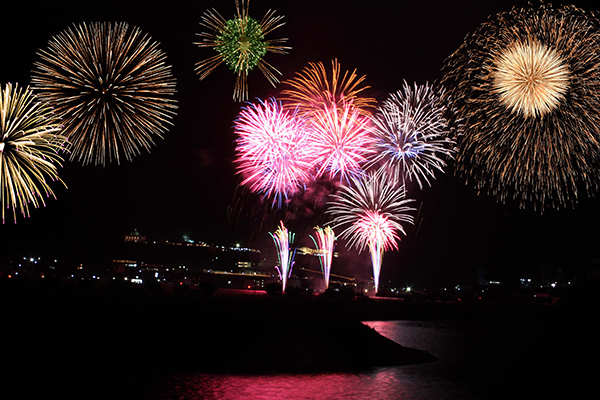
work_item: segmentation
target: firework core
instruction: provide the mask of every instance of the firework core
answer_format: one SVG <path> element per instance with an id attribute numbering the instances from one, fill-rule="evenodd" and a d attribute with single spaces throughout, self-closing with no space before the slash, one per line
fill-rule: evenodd
<path id="1" fill-rule="evenodd" d="M 492 70 L 494 92 L 498 94 L 500 101 L 510 109 L 512 113 L 517 113 L 527 118 L 532 117 L 540 117 L 556 108 L 560 104 L 569 88 L 570 78 L 569 68 L 559 54 L 549 47 L 535 41 L 528 41 L 524 43 L 518 41 L 510 45 L 496 56 Z"/>

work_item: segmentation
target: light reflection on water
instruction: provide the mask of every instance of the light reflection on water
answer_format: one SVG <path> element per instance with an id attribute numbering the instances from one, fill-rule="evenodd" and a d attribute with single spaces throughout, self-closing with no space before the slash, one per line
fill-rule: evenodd
<path id="1" fill-rule="evenodd" d="M 393 370 L 383 369 L 372 373 L 344 373 L 287 375 L 245 376 L 233 375 L 227 376 L 209 375 L 205 374 L 181 376 L 173 387 L 174 398 L 197 399 L 253 399 L 264 400 L 287 399 L 363 399 L 367 398 L 390 399 L 404 398 L 409 399 L 416 399 L 422 397 L 412 395 L 410 384 L 406 385 L 399 381 Z"/>
<path id="2" fill-rule="evenodd" d="M 287 399 L 423 399 L 435 398 L 440 399 L 468 399 L 464 393 L 453 393 L 446 391 L 440 397 L 434 392 L 442 387 L 438 384 L 434 390 L 431 385 L 421 383 L 414 379 L 414 375 L 401 373 L 401 367 L 388 367 L 360 373 L 331 373 L 290 375 L 286 374 L 253 376 L 201 374 L 176 375 L 170 382 L 169 387 L 156 391 L 148 398 L 197 399 L 227 399 L 232 400 L 251 399 L 264 400 Z"/>
<path id="3" fill-rule="evenodd" d="M 192 400 L 227 399 L 231 400 L 246 399 L 270 400 L 281 399 L 400 399 L 415 400 L 428 399 L 469 400 L 483 397 L 473 395 L 465 385 L 453 364 L 460 362 L 460 350 L 465 338 L 464 332 L 459 329 L 453 329 L 452 324 L 436 323 L 414 323 L 403 321 L 368 322 L 367 324 L 384 335 L 406 346 L 427 351 L 438 357 L 438 361 L 416 365 L 374 368 L 368 371 L 358 372 L 303 374 L 231 375 L 196 373 L 185 373 L 154 376 L 142 385 L 145 399 L 181 399 Z M 370 351 L 358 342 L 355 351 Z"/>
<path id="4" fill-rule="evenodd" d="M 379 368 L 358 372 L 299 374 L 253 374 L 162 373 L 144 374 L 130 380 L 128 388 L 134 395 L 127 398 L 195 400 L 221 400 L 262 399 L 267 400 L 308 399 L 449 400 L 528 398 L 560 398 L 588 398 L 587 394 L 596 380 L 597 368 L 591 367 L 600 354 L 596 340 L 590 340 L 590 335 L 581 336 L 589 330 L 582 326 L 554 321 L 497 318 L 477 320 L 425 321 L 381 321 L 365 323 L 383 335 L 407 347 L 423 350 L 437 357 L 437 361 L 422 364 Z M 362 343 L 356 343 L 355 352 L 370 351 Z"/>

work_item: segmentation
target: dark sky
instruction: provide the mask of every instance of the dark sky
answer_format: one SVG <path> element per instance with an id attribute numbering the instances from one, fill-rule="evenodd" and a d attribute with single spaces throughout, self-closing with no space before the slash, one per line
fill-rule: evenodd
<path id="1" fill-rule="evenodd" d="M 172 128 L 152 151 L 120 165 L 84 166 L 67 160 L 59 173 L 69 189 L 53 186 L 58 200 L 49 199 L 45 208 L 32 210 L 30 219 L 19 217 L 16 225 L 11 221 L 0 227 L 2 253 L 47 254 L 58 257 L 101 257 L 112 244 L 121 240 L 123 234 L 136 228 L 147 235 L 173 237 L 187 231 L 197 240 L 227 245 L 237 242 L 257 247 L 269 241 L 268 231 L 275 231 L 278 214 L 261 205 L 257 197 L 236 189 L 238 182 L 232 162 L 234 146 L 232 123 L 241 106 L 231 100 L 235 76 L 223 65 L 202 82 L 197 79 L 193 65 L 210 55 L 211 50 L 195 47 L 201 14 L 214 6 L 226 19 L 235 13 L 234 0 L 182 1 L 127 0 L 94 2 L 58 0 L 54 1 L 12 2 L 3 6 L 2 58 L 0 62 L 0 83 L 28 84 L 38 48 L 45 48 L 50 38 L 74 23 L 101 21 L 125 21 L 149 34 L 167 55 L 177 81 L 179 109 Z M 286 25 L 272 33 L 269 38 L 286 37 L 292 49 L 289 55 L 268 54 L 265 59 L 281 71 L 285 80 L 312 62 L 330 63 L 336 57 L 344 69 L 357 69 L 372 88 L 372 95 L 380 101 L 401 88 L 404 80 L 421 84 L 441 79 L 443 60 L 459 46 L 467 33 L 475 30 L 491 14 L 528 4 L 524 1 L 406 1 L 374 0 L 356 3 L 339 0 L 270 1 L 251 0 L 250 15 L 259 20 L 270 7 L 285 17 Z M 515 204 L 499 205 L 489 196 L 479 195 L 453 174 L 452 165 L 447 172 L 424 191 L 415 190 L 408 196 L 419 199 L 420 211 L 416 226 L 403 241 L 399 252 L 385 254 L 383 277 L 397 277 L 418 283 L 427 280 L 451 281 L 473 276 L 478 269 L 531 274 L 542 266 L 558 267 L 574 272 L 593 257 L 598 241 L 598 199 L 582 199 L 575 210 L 550 211 L 544 214 L 519 209 Z M 249 78 L 250 99 L 277 96 L 279 88 L 272 88 L 257 70 Z M 574 1 L 575 5 L 589 10 L 593 2 Z M 227 211 L 231 206 L 238 218 L 227 219 Z M 305 226 L 314 222 L 304 219 Z"/>

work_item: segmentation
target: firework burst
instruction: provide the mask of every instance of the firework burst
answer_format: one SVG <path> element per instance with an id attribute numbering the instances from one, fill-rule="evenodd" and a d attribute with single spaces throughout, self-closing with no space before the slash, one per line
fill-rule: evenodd
<path id="1" fill-rule="evenodd" d="M 407 235 L 402 223 L 413 223 L 414 217 L 408 213 L 415 210 L 406 205 L 413 201 L 405 198 L 404 185 L 400 185 L 397 180 L 389 176 L 382 169 L 359 179 L 353 178 L 350 186 L 342 185 L 330 204 L 330 208 L 326 212 L 334 216 L 332 223 L 334 229 L 338 227 L 343 227 L 340 237 L 348 240 L 348 246 L 362 251 L 368 246 L 371 255 L 376 292 L 379 286 L 379 278 L 384 251 L 392 249 L 398 249 L 399 234 Z"/>
<path id="2" fill-rule="evenodd" d="M 339 175 L 341 181 L 347 180 L 349 176 L 362 174 L 361 167 L 371 152 L 372 137 L 369 117 L 363 116 L 358 109 L 351 104 L 345 103 L 338 108 L 336 104 L 332 104 L 330 108 L 325 108 L 312 114 L 308 140 L 317 170 L 316 177 L 321 176 L 328 172 L 330 181 Z"/>
<path id="3" fill-rule="evenodd" d="M 62 158 L 56 153 L 62 148 L 66 138 L 60 134 L 61 126 L 59 120 L 53 113 L 51 108 L 43 103 L 36 101 L 35 97 L 29 89 L 24 90 L 7 83 L 4 88 L 0 88 L 0 205 L 2 209 L 2 219 L 5 223 L 5 209 L 12 208 L 15 223 L 17 210 L 25 217 L 29 217 L 29 204 L 36 208 L 45 204 L 44 197 L 55 196 L 47 181 L 58 181 L 64 184 L 57 175 L 57 166 L 61 166 Z"/>
<path id="4" fill-rule="evenodd" d="M 496 68 L 492 71 L 493 91 L 498 95 L 500 102 L 506 105 L 512 113 L 517 113 L 522 115 L 526 118 L 530 117 L 535 118 L 550 112 L 565 100 L 565 94 L 569 88 L 570 76 L 568 67 L 556 51 L 536 41 L 530 41 L 523 42 L 514 42 L 503 52 L 497 55 L 495 62 Z"/>
<path id="5" fill-rule="evenodd" d="M 270 83 L 275 87 L 279 81 L 275 74 L 282 74 L 263 59 L 267 52 L 286 54 L 291 47 L 280 45 L 286 42 L 288 38 L 265 40 L 265 36 L 283 25 L 283 16 L 274 16 L 275 11 L 269 10 L 260 22 L 248 16 L 249 1 L 236 0 L 237 15 L 232 19 L 226 21 L 215 9 L 206 11 L 202 17 L 201 25 L 213 32 L 202 32 L 197 35 L 203 38 L 201 42 L 193 43 L 201 47 L 209 47 L 214 49 L 217 54 L 197 64 L 195 69 L 201 80 L 210 74 L 220 64 L 225 63 L 230 70 L 234 71 L 237 75 L 233 97 L 235 101 L 244 101 L 248 99 L 248 91 L 247 78 L 249 71 L 258 67 Z"/>
<path id="6" fill-rule="evenodd" d="M 314 158 L 308 143 L 306 131 L 307 125 L 304 119 L 300 118 L 294 113 L 284 109 L 281 103 L 272 98 L 267 101 L 249 105 L 242 109 L 234 123 L 234 130 L 238 136 L 236 150 L 236 160 L 237 168 L 243 179 L 241 185 L 247 185 L 254 192 L 262 193 L 266 198 L 271 197 L 273 202 L 280 207 L 283 199 L 287 199 L 295 193 L 302 189 L 311 177 L 310 173 L 313 167 Z"/>
<path id="7" fill-rule="evenodd" d="M 332 228 L 328 226 L 324 228 L 320 227 L 315 227 L 316 239 L 312 236 L 310 236 L 314 243 L 317 250 L 325 282 L 325 288 L 329 288 L 329 283 L 332 261 L 334 252 L 335 240 L 336 239 L 335 234 Z"/>
<path id="8" fill-rule="evenodd" d="M 473 177 L 478 191 L 485 190 L 503 202 L 509 198 L 515 198 L 522 208 L 529 204 L 542 211 L 547 207 L 559 208 L 573 205 L 581 189 L 590 195 L 597 191 L 600 175 L 597 170 L 600 160 L 600 99 L 596 94 L 600 92 L 600 23 L 594 14 L 572 6 L 554 8 L 550 5 L 543 5 L 538 8 L 515 9 L 493 16 L 475 32 L 467 36 L 463 44 L 446 61 L 444 82 L 448 82 L 449 91 L 457 107 L 457 116 L 464 122 L 464 135 L 460 137 L 457 164 L 458 173 L 466 177 Z"/>
<path id="9" fill-rule="evenodd" d="M 335 58 L 332 62 L 332 71 L 330 76 L 322 63 L 312 63 L 293 78 L 283 82 L 289 88 L 282 91 L 282 98 L 286 103 L 299 108 L 301 113 L 308 114 L 330 109 L 334 106 L 341 110 L 345 104 L 352 103 L 363 115 L 368 115 L 368 109 L 374 107 L 376 103 L 375 98 L 364 97 L 362 92 L 370 87 L 362 85 L 366 76 L 358 76 L 355 70 L 350 73 L 346 70 L 341 77 L 341 66 Z"/>
<path id="10" fill-rule="evenodd" d="M 39 51 L 41 61 L 35 63 L 32 78 L 32 87 L 41 99 L 52 106 L 64 125 L 63 134 L 68 137 L 72 147 L 71 160 L 76 159 L 84 164 L 92 163 L 105 165 L 107 160 L 119 162 L 121 153 L 130 161 L 144 149 L 150 151 L 156 137 L 161 138 L 175 113 L 176 102 L 172 97 L 175 93 L 175 82 L 170 67 L 165 64 L 166 56 L 151 39 L 137 28 L 130 29 L 126 23 L 93 23 L 74 26 L 60 33 L 51 39 L 47 49 Z"/>
<path id="11" fill-rule="evenodd" d="M 290 244 L 293 243 L 294 238 L 294 234 L 289 232 L 287 228 L 284 225 L 282 221 L 280 221 L 280 227 L 273 233 L 269 233 L 274 241 L 277 251 L 280 267 L 278 270 L 282 283 L 282 292 L 285 293 L 287 283 L 287 279 L 291 276 L 294 261 L 295 251 L 290 251 Z"/>
<path id="12" fill-rule="evenodd" d="M 421 189 L 424 182 L 430 185 L 430 179 L 435 178 L 435 170 L 442 172 L 445 165 L 445 158 L 452 157 L 455 143 L 450 137 L 451 131 L 448 119 L 449 105 L 444 89 L 436 90 L 430 85 L 419 85 L 415 84 L 412 88 L 405 82 L 403 89 L 391 95 L 378 109 L 372 120 L 375 140 L 373 145 L 374 155 L 370 157 L 369 166 L 379 164 L 395 177 L 403 181 L 407 179 L 416 180 Z"/>

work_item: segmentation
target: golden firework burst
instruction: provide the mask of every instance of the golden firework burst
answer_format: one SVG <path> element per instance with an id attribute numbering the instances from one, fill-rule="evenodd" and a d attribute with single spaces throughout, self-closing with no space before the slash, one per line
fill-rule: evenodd
<path id="1" fill-rule="evenodd" d="M 570 6 L 555 7 L 544 4 L 538 7 L 517 8 L 492 16 L 473 33 L 466 36 L 465 41 L 445 62 L 445 75 L 441 83 L 447 87 L 456 107 L 453 119 L 462 121 L 463 130 L 457 138 L 458 150 L 456 158 L 457 173 L 473 182 L 478 191 L 486 191 L 502 202 L 516 200 L 522 208 L 530 205 L 539 210 L 574 206 L 582 192 L 592 196 L 600 187 L 600 96 L 600 20 L 597 13 Z"/>
<path id="2" fill-rule="evenodd" d="M 4 88 L 0 87 L 0 201 L 2 221 L 5 222 L 5 210 L 12 209 L 15 222 L 17 210 L 25 217 L 29 217 L 30 204 L 35 208 L 45 205 L 44 197 L 55 196 L 48 181 L 57 181 L 64 184 L 57 174 L 57 167 L 61 167 L 62 157 L 57 153 L 64 147 L 66 138 L 60 134 L 61 127 L 59 120 L 48 105 L 37 100 L 31 90 L 19 88 L 7 83 Z"/>
<path id="3" fill-rule="evenodd" d="M 501 102 L 507 106 L 512 112 L 519 113 L 526 117 L 532 117 L 541 116 L 556 108 L 564 98 L 570 83 L 570 76 L 569 69 L 560 55 L 551 48 L 536 41 L 529 41 L 525 42 L 515 42 L 506 48 L 496 56 L 492 70 L 493 92 L 497 93 Z"/>
<path id="4" fill-rule="evenodd" d="M 47 48 L 39 51 L 40 60 L 35 62 L 31 80 L 33 89 L 39 98 L 52 106 L 64 125 L 63 133 L 72 145 L 71 159 L 87 164 L 105 165 L 107 161 L 120 163 L 121 155 L 130 161 L 144 149 L 149 152 L 157 137 L 162 139 L 176 113 L 177 102 L 174 98 L 176 82 L 170 67 L 166 62 L 166 55 L 152 39 L 138 28 L 131 28 L 125 23 L 94 22 L 74 25 L 54 36 L 48 43 Z"/>

